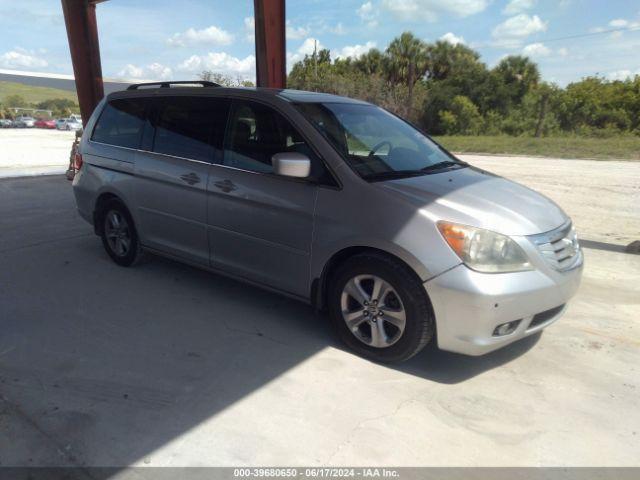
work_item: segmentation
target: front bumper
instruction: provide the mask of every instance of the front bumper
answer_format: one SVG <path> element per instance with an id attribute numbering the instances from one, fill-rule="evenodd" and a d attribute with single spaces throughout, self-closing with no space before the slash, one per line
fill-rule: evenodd
<path id="1" fill-rule="evenodd" d="M 469 355 L 481 355 L 497 349 L 541 330 L 555 321 L 564 313 L 566 306 L 542 322 L 531 325 L 535 315 L 566 304 L 578 289 L 583 270 L 582 251 L 581 258 L 571 270 L 562 272 L 553 270 L 545 271 L 535 270 L 523 272 L 496 274 L 487 274 L 474 271 L 461 264 L 423 284 L 431 300 L 435 315 L 438 345 L 441 349 Z M 498 325 L 515 320 L 521 321 L 513 333 L 502 336 L 493 336 L 494 330 Z"/>

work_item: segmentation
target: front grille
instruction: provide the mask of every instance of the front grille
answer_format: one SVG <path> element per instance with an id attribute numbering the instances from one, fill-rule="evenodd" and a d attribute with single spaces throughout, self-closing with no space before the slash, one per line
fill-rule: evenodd
<path id="1" fill-rule="evenodd" d="M 535 315 L 529 324 L 527 329 L 531 329 L 540 325 L 550 320 L 561 312 L 565 305 L 566 304 L 561 305 L 553 308 L 539 313 Z"/>
<path id="2" fill-rule="evenodd" d="M 552 231 L 541 234 L 529 236 L 545 260 L 554 268 L 561 271 L 570 269 L 576 265 L 580 257 L 579 253 L 580 249 L 576 232 L 573 228 L 571 222 L 567 222 L 566 224 Z"/>

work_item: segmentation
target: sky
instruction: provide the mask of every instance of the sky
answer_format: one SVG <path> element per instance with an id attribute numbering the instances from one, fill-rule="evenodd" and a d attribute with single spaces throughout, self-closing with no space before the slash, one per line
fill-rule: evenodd
<path id="1" fill-rule="evenodd" d="M 393 38 L 408 30 L 429 43 L 438 40 L 463 43 L 480 52 L 482 61 L 491 67 L 508 54 L 525 54 L 538 63 L 543 79 L 563 86 L 586 76 L 598 75 L 611 79 L 622 79 L 640 73 L 640 0 L 631 0 L 287 0 L 287 69 L 317 47 L 330 49 L 332 57 L 355 57 L 374 47 L 384 49 Z M 103 74 L 110 78 L 157 80 L 162 79 L 193 79 L 205 69 L 243 79 L 255 80 L 253 0 L 110 0 L 97 6 Z M 72 69 L 60 0 L 0 0 L 0 69 L 66 74 L 72 74 Z"/>

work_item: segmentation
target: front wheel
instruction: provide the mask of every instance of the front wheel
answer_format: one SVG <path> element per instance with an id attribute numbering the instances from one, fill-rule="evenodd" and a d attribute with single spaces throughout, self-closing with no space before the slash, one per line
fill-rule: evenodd
<path id="1" fill-rule="evenodd" d="M 102 242 L 105 249 L 114 262 L 122 266 L 130 266 L 136 263 L 140 258 L 142 254 L 141 248 L 132 217 L 124 205 L 120 202 L 116 200 L 111 200 L 104 207 L 99 217 L 101 222 L 100 231 Z"/>
<path id="2" fill-rule="evenodd" d="M 381 362 L 398 362 L 406 360 L 420 351 L 434 336 L 434 324 L 431 306 L 423 286 L 413 271 L 400 262 L 384 255 L 372 253 L 354 256 L 341 265 L 331 279 L 328 302 L 331 321 L 341 340 L 360 355 Z"/>

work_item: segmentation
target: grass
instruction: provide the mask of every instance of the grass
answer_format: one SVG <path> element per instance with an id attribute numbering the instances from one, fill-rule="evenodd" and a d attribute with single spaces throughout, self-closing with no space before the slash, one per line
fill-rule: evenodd
<path id="1" fill-rule="evenodd" d="M 77 103 L 77 97 L 75 92 L 47 87 L 42 87 L 26 85 L 12 82 L 0 81 L 0 103 L 9 95 L 20 95 L 29 103 L 38 103 L 49 99 L 62 98 L 71 100 Z"/>
<path id="2" fill-rule="evenodd" d="M 640 160 L 640 136 L 625 135 L 607 138 L 577 137 L 547 137 L 543 138 L 498 136 L 437 136 L 433 138 L 450 150 L 457 153 L 519 154 L 524 155 L 564 158 L 599 159 L 604 160 L 611 159 Z"/>

